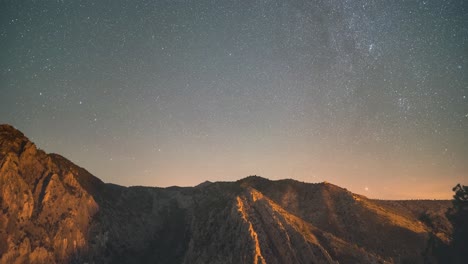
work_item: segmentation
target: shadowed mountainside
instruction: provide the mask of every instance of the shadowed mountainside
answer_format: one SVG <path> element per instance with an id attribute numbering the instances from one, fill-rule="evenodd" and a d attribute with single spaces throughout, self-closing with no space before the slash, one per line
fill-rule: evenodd
<path id="1" fill-rule="evenodd" d="M 293 263 L 438 263 L 441 257 L 435 246 L 449 244 L 452 228 L 444 213 L 451 205 L 450 201 L 389 201 L 373 200 L 328 183 L 311 184 L 290 180 L 272 181 L 253 175 L 236 182 L 205 182 L 195 187 L 180 188 L 126 187 L 105 183 L 61 156 L 42 152 L 20 132 L 11 126 L 0 125 L 0 263 Z"/>

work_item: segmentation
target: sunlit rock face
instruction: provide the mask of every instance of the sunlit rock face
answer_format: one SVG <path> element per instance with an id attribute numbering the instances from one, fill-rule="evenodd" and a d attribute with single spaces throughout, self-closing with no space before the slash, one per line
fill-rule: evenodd
<path id="1" fill-rule="evenodd" d="M 85 179 L 77 166 L 62 166 L 53 155 L 48 155 L 41 151 L 20 132 L 9 126 L 0 126 L 0 204 L 1 208 L 0 223 L 1 228 L 0 239 L 0 245 L 1 263 L 38 263 L 69 262 L 74 255 L 88 251 L 88 240 L 87 236 L 93 217 L 98 211 L 99 207 L 93 197 L 77 179 Z"/>
<path id="2" fill-rule="evenodd" d="M 435 263 L 442 262 L 436 246 L 450 243 L 451 227 L 444 215 L 450 201 L 378 201 L 369 199 L 328 183 L 312 184 L 289 180 L 273 181 L 254 176 L 235 182 L 206 182 L 192 188 L 178 188 L 124 187 L 104 183 L 83 169 L 57 154 L 47 154 L 40 150 L 20 132 L 8 125 L 1 125 L 0 133 L 0 263 L 258 263 Z"/>

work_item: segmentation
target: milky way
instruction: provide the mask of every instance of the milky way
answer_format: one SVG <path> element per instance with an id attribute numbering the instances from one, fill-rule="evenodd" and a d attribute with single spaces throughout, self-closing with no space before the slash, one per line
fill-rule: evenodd
<path id="1" fill-rule="evenodd" d="M 468 184 L 468 1 L 324 1 L 238 1 L 175 0 L 153 1 L 64 1 L 0 1 L 0 122 L 15 125 L 46 151 L 60 153 L 105 181 L 124 185 L 181 186 L 195 185 L 205 180 L 234 180 L 253 174 L 273 179 L 290 178 L 310 182 L 328 181 L 359 193 L 378 198 L 450 198 L 452 186 L 459 182 Z"/>

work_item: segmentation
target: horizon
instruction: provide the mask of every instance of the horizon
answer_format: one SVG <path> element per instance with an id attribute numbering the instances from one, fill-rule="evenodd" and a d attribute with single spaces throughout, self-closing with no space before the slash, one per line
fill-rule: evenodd
<path id="1" fill-rule="evenodd" d="M 50 152 L 42 148 L 35 143 L 32 138 L 13 125 L 9 124 L 0 124 L 10 126 L 24 134 L 25 137 L 35 144 L 37 148 L 43 151 L 47 154 L 54 154 L 59 155 L 70 161 L 76 165 L 84 169 L 107 184 L 113 184 L 125 187 L 129 187 L 168 188 L 174 187 L 187 188 L 192 188 L 197 186 L 206 182 L 212 183 L 223 182 L 236 182 L 251 177 L 257 177 L 271 181 L 277 181 L 290 180 L 302 183 L 311 184 L 330 184 L 346 190 L 356 194 L 365 196 L 370 199 L 383 200 L 452 200 L 454 194 L 452 189 L 456 184 L 460 184 L 464 185 L 464 182 L 454 183 L 449 191 L 437 197 L 427 197 L 422 194 L 419 196 L 396 196 L 392 198 L 390 197 L 374 197 L 369 194 L 368 190 L 353 190 L 348 187 L 332 182 L 326 180 L 313 182 L 294 178 L 281 177 L 273 179 L 263 175 L 251 174 L 244 176 L 239 176 L 238 178 L 219 180 L 207 178 L 199 182 L 185 185 L 143 185 L 139 184 L 129 185 L 121 184 L 117 182 L 106 181 L 98 175 L 95 174 L 91 171 L 60 153 Z"/>
<path id="2" fill-rule="evenodd" d="M 60 154 L 105 181 L 125 186 L 191 186 L 204 181 L 234 181 L 245 175 L 262 175 L 270 179 L 291 178 L 306 182 L 330 182 L 356 193 L 378 199 L 452 199 L 452 189 L 457 183 L 468 184 L 468 105 L 468 55 L 467 1 L 414 1 L 398 3 L 383 1 L 235 1 L 142 1 L 116 1 L 111 2 L 41 1 L 9 1 L 0 3 L 0 101 L 0 122 L 14 125 L 45 151 Z"/>

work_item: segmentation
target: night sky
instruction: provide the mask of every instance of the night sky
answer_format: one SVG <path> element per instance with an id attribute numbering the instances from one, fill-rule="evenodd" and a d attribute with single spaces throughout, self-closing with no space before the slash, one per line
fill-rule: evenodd
<path id="1" fill-rule="evenodd" d="M 271 179 L 291 178 L 308 182 L 327 181 L 369 197 L 392 199 L 421 198 L 451 198 L 451 188 L 458 183 L 468 184 L 468 0 L 431 1 L 249 0 L 70 1 L 7 1 L 0 1 L 0 123 L 9 123 L 22 131 L 42 149 L 63 155 L 105 181 L 123 185 L 192 186 L 204 181 L 231 181 L 255 174 Z"/>

